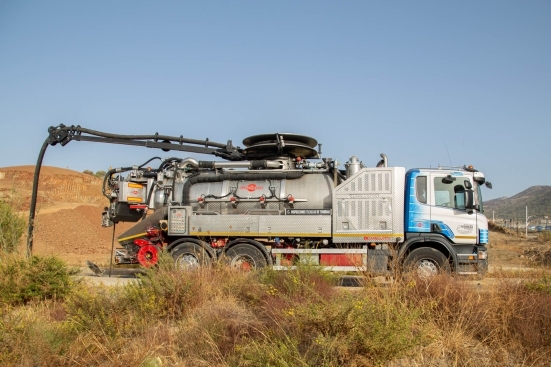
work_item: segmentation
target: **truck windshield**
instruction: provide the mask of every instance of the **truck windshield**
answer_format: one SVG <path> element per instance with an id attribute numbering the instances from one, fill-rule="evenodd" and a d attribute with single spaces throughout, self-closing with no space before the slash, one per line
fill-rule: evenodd
<path id="1" fill-rule="evenodd" d="M 474 183 L 475 187 L 475 205 L 478 205 L 479 211 L 480 213 L 484 213 L 483 204 L 483 198 L 482 194 L 481 185 L 476 182 Z"/>

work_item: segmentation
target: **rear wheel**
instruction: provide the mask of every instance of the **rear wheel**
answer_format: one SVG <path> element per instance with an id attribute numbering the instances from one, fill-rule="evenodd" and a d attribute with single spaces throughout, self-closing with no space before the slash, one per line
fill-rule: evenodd
<path id="1" fill-rule="evenodd" d="M 267 266 L 267 260 L 264 255 L 262 251 L 255 246 L 247 243 L 240 243 L 228 249 L 225 254 L 227 261 L 229 265 L 235 268 L 246 271 L 254 270 L 263 268 Z"/>
<path id="2" fill-rule="evenodd" d="M 207 265 L 211 263 L 211 259 L 208 253 L 204 248 L 199 245 L 195 243 L 189 242 L 185 242 L 175 246 L 171 251 L 171 254 L 175 262 L 176 268 L 183 270 L 190 270 L 195 269 L 201 266 Z"/>
<path id="3" fill-rule="evenodd" d="M 404 271 L 415 271 L 418 275 L 423 277 L 436 275 L 437 274 L 443 272 L 449 273 L 451 269 L 447 257 L 441 252 L 432 248 L 424 247 L 413 250 L 409 253 L 404 262 Z"/>

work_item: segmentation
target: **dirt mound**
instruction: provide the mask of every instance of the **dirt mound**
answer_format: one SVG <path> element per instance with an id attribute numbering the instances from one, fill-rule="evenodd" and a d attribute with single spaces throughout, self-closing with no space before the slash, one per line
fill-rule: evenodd
<path id="1" fill-rule="evenodd" d="M 35 221 L 33 245 L 33 253 L 41 255 L 57 255 L 72 265 L 83 265 L 87 259 L 103 264 L 109 263 L 110 258 L 113 228 L 101 228 L 101 214 L 108 201 L 101 193 L 102 179 L 91 175 L 57 167 L 43 166 L 41 170 L 38 191 L 37 211 Z M 31 197 L 35 166 L 14 166 L 0 168 L 0 200 L 9 200 L 15 203 L 15 208 L 27 216 Z M 116 226 L 115 237 L 131 227 L 133 223 L 121 223 Z"/>
<path id="2" fill-rule="evenodd" d="M 91 260 L 99 264 L 108 264 L 110 257 L 113 232 L 113 228 L 101 227 L 101 214 L 103 210 L 102 206 L 81 205 L 73 209 L 64 209 L 50 213 L 37 215 L 35 224 L 33 252 L 37 254 L 50 255 L 57 255 L 72 265 L 83 265 L 86 260 Z M 131 227 L 134 223 L 120 223 L 115 226 L 115 238 Z M 118 247 L 116 241 L 114 247 Z"/>
<path id="3" fill-rule="evenodd" d="M 495 232 L 512 235 L 514 234 L 514 231 L 510 229 L 503 227 L 490 221 L 488 224 L 488 227 L 491 232 Z"/>
<path id="4" fill-rule="evenodd" d="M 551 266 L 551 245 L 541 245 L 537 246 L 534 246 L 524 249 L 522 257 L 526 258 L 532 264 L 538 266 Z"/>

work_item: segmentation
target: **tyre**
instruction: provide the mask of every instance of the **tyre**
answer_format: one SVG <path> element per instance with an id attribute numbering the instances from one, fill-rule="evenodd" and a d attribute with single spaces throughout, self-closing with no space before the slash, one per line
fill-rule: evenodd
<path id="1" fill-rule="evenodd" d="M 432 248 L 423 247 L 414 250 L 409 253 L 403 263 L 403 268 L 406 272 L 411 271 L 415 271 L 418 275 L 423 277 L 435 275 L 442 272 L 449 273 L 451 269 L 448 259 L 442 252 Z"/>
<path id="2" fill-rule="evenodd" d="M 254 270 L 263 268 L 267 266 L 267 260 L 262 251 L 252 244 L 244 243 L 240 243 L 228 249 L 225 253 L 227 263 L 231 266 L 238 269 L 246 271 Z"/>
<path id="3" fill-rule="evenodd" d="M 175 246 L 171 251 L 171 255 L 175 262 L 176 268 L 183 270 L 190 270 L 198 268 L 201 266 L 209 265 L 212 260 L 208 253 L 204 248 L 199 245 L 195 243 L 188 242 L 184 242 Z"/>

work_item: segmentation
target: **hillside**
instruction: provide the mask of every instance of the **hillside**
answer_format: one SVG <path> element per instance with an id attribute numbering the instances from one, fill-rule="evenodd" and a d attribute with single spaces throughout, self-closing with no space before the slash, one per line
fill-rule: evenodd
<path id="1" fill-rule="evenodd" d="M 94 176 L 58 167 L 42 166 L 38 191 L 37 212 L 35 223 L 33 253 L 41 255 L 56 255 L 73 265 L 83 265 L 87 259 L 103 264 L 108 263 L 110 258 L 113 229 L 101 227 L 101 214 L 108 201 L 102 194 L 101 189 L 102 180 Z M 0 168 L 0 200 L 11 200 L 16 208 L 27 219 L 31 195 L 35 166 L 14 166 Z M 130 227 L 133 223 L 121 223 L 116 226 L 116 236 Z"/>
<path id="2" fill-rule="evenodd" d="M 491 200 L 484 202 L 484 207 L 486 215 L 490 218 L 495 215 L 496 220 L 501 219 L 514 219 L 518 218 L 525 219 L 526 207 L 528 205 L 528 215 L 551 216 L 551 186 L 533 186 L 509 198 L 505 197 Z"/>
<path id="3" fill-rule="evenodd" d="M 42 166 L 39 184 L 38 199 L 37 204 L 38 208 L 48 208 L 63 203 L 76 203 L 81 204 L 85 203 L 94 204 L 106 203 L 106 199 L 101 192 L 101 186 L 102 180 L 94 176 L 62 168 L 47 166 Z M 21 210 L 28 209 L 31 197 L 35 166 L 16 166 L 0 168 L 0 199 L 10 197 L 15 191 L 15 198 L 21 202 L 22 206 Z"/>

